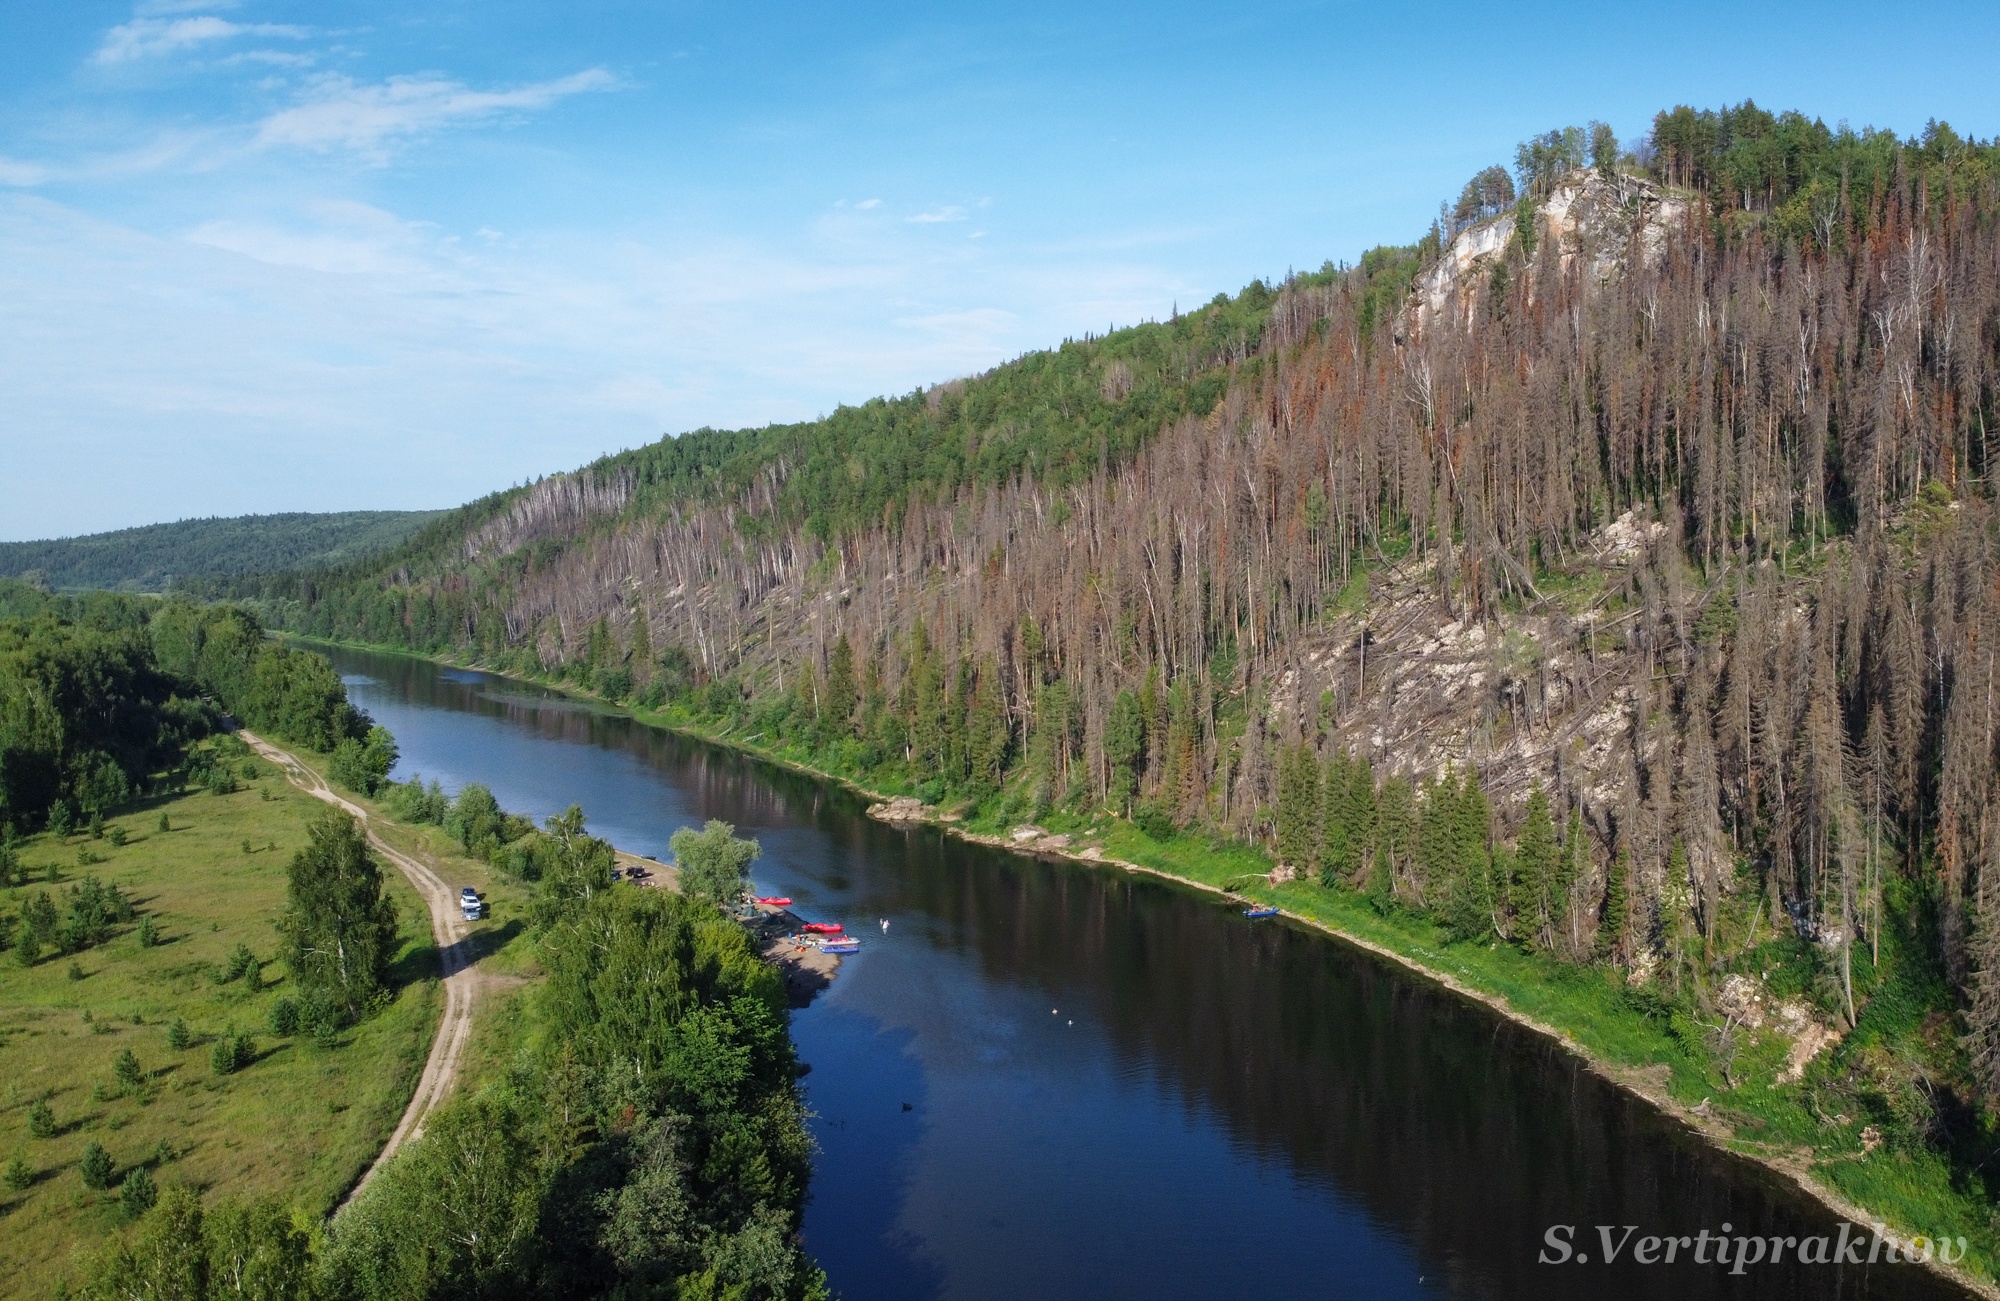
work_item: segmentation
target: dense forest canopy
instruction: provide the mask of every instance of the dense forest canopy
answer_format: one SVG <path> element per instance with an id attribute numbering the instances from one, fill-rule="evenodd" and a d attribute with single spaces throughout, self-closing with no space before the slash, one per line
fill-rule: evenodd
<path id="1" fill-rule="evenodd" d="M 112 812 L 151 791 L 185 781 L 187 746 L 218 728 L 226 717 L 324 752 L 369 734 L 368 717 L 348 704 L 344 686 L 324 657 L 273 643 L 248 611 L 107 593 L 55 596 L 15 580 L 0 580 L 0 823 L 21 832 Z"/>
<path id="2" fill-rule="evenodd" d="M 186 520 L 69 538 L 0 544 L 0 577 L 24 578 L 32 574 L 53 587 L 163 591 L 176 581 L 249 573 L 321 567 L 362 559 L 391 548 L 438 516 L 439 512 L 364 511 L 339 513 L 297 513 Z"/>

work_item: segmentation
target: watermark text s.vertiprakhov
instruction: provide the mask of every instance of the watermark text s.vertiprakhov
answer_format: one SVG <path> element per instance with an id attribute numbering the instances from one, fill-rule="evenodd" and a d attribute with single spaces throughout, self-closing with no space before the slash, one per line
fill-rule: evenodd
<path id="1" fill-rule="evenodd" d="M 1966 1257 L 1966 1238 L 1896 1237 L 1880 1222 L 1864 1228 L 1842 1220 L 1834 1233 L 1808 1236 L 1736 1234 L 1729 1222 L 1722 1222 L 1719 1233 L 1703 1229 L 1691 1235 L 1640 1235 L 1638 1225 L 1580 1226 L 1563 1224 L 1548 1226 L 1537 1259 L 1542 1264 L 1612 1265 L 1627 1261 L 1641 1265 L 1725 1266 L 1732 1274 L 1744 1274 L 1754 1267 L 1782 1264 L 1831 1265 L 1957 1263 Z M 1597 1242 L 1589 1242 L 1593 1228 Z"/>

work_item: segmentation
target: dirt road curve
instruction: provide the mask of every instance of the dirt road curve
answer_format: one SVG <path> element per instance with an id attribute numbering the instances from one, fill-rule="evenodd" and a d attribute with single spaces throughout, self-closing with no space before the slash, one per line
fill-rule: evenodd
<path id="1" fill-rule="evenodd" d="M 339 796 L 313 771 L 290 754 L 244 729 L 236 734 L 263 757 L 278 765 L 296 787 L 355 816 L 367 830 L 369 843 L 399 869 L 426 902 L 440 956 L 445 1002 L 439 1029 L 412 1098 L 389 1140 L 347 1198 L 351 1201 L 404 1142 L 420 1135 L 426 1114 L 451 1091 L 471 1029 L 473 1006 L 484 984 L 473 962 L 474 941 L 462 916 L 455 890 L 423 863 L 390 847 L 374 833 L 365 810 Z"/>

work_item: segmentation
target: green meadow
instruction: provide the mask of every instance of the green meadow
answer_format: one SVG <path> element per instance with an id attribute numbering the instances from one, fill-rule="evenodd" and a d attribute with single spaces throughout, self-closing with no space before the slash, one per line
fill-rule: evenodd
<path id="1" fill-rule="evenodd" d="M 196 793 L 145 803 L 105 822 L 104 834 L 37 835 L 16 847 L 25 881 L 0 891 L 0 916 L 11 942 L 0 958 L 0 1188 L 0 1296 L 44 1296 L 128 1223 L 131 1209 L 121 1190 L 138 1170 L 160 1190 L 180 1183 L 217 1196 L 281 1195 L 303 1211 L 323 1215 L 348 1191 L 393 1129 L 421 1069 L 437 1016 L 437 955 L 423 903 L 393 868 L 383 874 L 399 914 L 401 940 L 390 1003 L 326 1043 L 303 1031 L 274 1032 L 274 1011 L 290 991 L 273 924 L 286 902 L 286 867 L 322 804 L 294 790 L 266 763 L 237 755 L 228 760 L 242 782 L 233 794 Z M 19 964 L 19 919 L 43 891 L 58 910 L 90 877 L 117 889 L 131 905 L 131 920 L 112 922 L 105 940 L 68 955 L 48 947 L 30 967 Z M 109 1178 L 87 1179 L 86 1156 L 94 1144 L 110 1157 Z"/>

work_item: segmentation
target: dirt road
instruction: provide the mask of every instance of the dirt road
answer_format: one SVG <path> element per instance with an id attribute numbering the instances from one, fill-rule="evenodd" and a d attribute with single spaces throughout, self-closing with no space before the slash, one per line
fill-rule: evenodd
<path id="1" fill-rule="evenodd" d="M 427 865 L 389 846 L 373 830 L 366 811 L 331 789 L 324 780 L 289 753 L 244 729 L 236 734 L 267 760 L 277 764 L 295 786 L 357 818 L 366 829 L 370 845 L 397 867 L 427 903 L 440 959 L 445 1001 L 439 1029 L 412 1098 L 388 1142 L 345 1200 L 352 1200 L 402 1144 L 421 1135 L 423 1122 L 430 1110 L 452 1090 L 471 1028 L 473 1008 L 484 983 L 474 963 L 474 938 L 462 916 L 456 891 Z"/>

